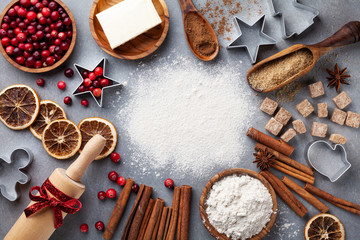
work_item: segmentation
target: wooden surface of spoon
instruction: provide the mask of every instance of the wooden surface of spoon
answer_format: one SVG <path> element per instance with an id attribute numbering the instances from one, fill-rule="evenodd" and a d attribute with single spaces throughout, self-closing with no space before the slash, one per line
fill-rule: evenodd
<path id="1" fill-rule="evenodd" d="M 219 45 L 218 40 L 216 34 L 214 30 L 210 24 L 202 14 L 198 11 L 194 5 L 191 0 L 178 0 L 182 11 L 183 20 L 185 37 L 191 50 L 194 54 L 197 57 L 201 60 L 206 61 L 210 61 L 214 59 L 218 54 L 219 50 Z M 197 49 L 188 33 L 186 23 L 188 17 L 197 17 L 202 24 L 204 29 L 205 30 L 211 35 L 211 39 L 214 44 L 214 51 L 209 54 L 203 54 Z"/>
<path id="2" fill-rule="evenodd" d="M 251 88 L 258 92 L 262 92 L 264 93 L 273 91 L 280 88 L 304 75 L 312 69 L 319 58 L 326 53 L 336 48 L 357 42 L 360 40 L 360 21 L 353 21 L 346 24 L 339 30 L 337 32 L 326 39 L 318 43 L 311 45 L 297 44 L 283 50 L 278 53 L 271 56 L 254 65 L 248 72 L 247 77 L 247 81 Z M 263 67 L 268 63 L 295 52 L 302 49 L 306 49 L 310 50 L 313 56 L 313 60 L 311 64 L 304 69 L 295 74 L 281 83 L 273 87 L 265 89 L 258 89 L 251 84 L 249 80 L 249 76 L 253 73 L 259 69 Z"/>

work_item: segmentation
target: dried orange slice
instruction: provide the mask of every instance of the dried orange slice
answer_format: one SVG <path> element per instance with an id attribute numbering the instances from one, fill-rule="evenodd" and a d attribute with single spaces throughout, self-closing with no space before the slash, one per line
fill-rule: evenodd
<path id="1" fill-rule="evenodd" d="M 48 153 L 53 157 L 59 159 L 66 159 L 72 157 L 79 149 L 81 145 L 82 140 L 81 133 L 79 129 L 76 124 L 69 120 L 64 119 L 60 119 L 51 122 L 50 124 L 46 126 L 43 132 L 42 138 L 42 142 L 43 146 Z"/>
<path id="2" fill-rule="evenodd" d="M 324 213 L 315 216 L 310 219 L 306 225 L 304 230 L 305 238 L 307 240 L 345 240 L 345 230 L 342 223 L 340 221 L 336 216 L 330 214 Z"/>
<path id="3" fill-rule="evenodd" d="M 46 126 L 52 122 L 52 121 L 60 119 L 67 119 L 66 116 L 64 109 L 61 106 L 54 102 L 50 100 L 43 100 L 41 101 L 40 102 L 40 110 L 38 115 L 34 123 L 30 126 L 30 130 L 35 137 L 41 140 L 42 138 L 42 134 Z"/>
<path id="4" fill-rule="evenodd" d="M 19 130 L 24 129 L 30 126 L 35 120 L 39 112 L 40 104 L 39 98 L 36 92 L 30 87 L 26 85 L 18 84 L 17 85 L 13 85 L 6 88 L 0 92 L 0 120 L 9 128 L 15 130 Z"/>
<path id="5" fill-rule="evenodd" d="M 117 133 L 115 128 L 113 124 L 107 120 L 102 118 L 96 117 L 92 117 L 90 118 L 86 118 L 82 120 L 79 124 L 79 128 L 81 132 L 82 136 L 82 143 L 79 152 L 81 152 L 85 145 L 94 135 L 99 134 L 106 139 L 106 143 L 104 148 L 98 157 L 95 158 L 95 160 L 103 159 L 113 152 L 116 146 L 117 140 Z"/>

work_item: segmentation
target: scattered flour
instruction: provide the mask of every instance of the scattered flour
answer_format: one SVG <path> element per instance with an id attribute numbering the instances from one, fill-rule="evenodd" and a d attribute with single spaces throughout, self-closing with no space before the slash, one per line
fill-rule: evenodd
<path id="1" fill-rule="evenodd" d="M 231 64 L 223 62 L 213 65 L 209 63 L 202 63 L 194 59 L 178 57 L 170 60 L 168 57 L 153 60 L 150 64 L 141 62 L 129 81 L 126 88 L 130 96 L 124 107 L 119 111 L 118 117 L 123 129 L 123 134 L 129 141 L 130 158 L 141 169 L 150 169 L 155 172 L 159 169 L 176 172 L 177 176 L 183 177 L 190 173 L 197 177 L 204 177 L 213 168 L 219 166 L 228 168 L 239 163 L 245 148 L 243 144 L 245 131 L 249 122 L 257 107 L 250 103 L 253 95 L 246 83 L 245 76 L 238 71 L 240 63 Z M 150 172 L 142 171 L 144 175 Z"/>
<path id="2" fill-rule="evenodd" d="M 208 215 L 209 221 L 219 233 L 225 233 L 230 239 L 247 239 L 259 233 L 266 225 L 269 222 L 272 211 L 273 204 L 271 195 L 265 186 L 258 179 L 248 176 L 238 176 L 234 175 L 232 176 L 226 177 L 214 184 L 206 201 L 206 211 Z"/>

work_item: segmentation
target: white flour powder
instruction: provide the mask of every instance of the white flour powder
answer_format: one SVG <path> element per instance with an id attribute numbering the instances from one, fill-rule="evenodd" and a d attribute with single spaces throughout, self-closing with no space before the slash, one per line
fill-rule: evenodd
<path id="1" fill-rule="evenodd" d="M 120 111 L 118 116 L 123 126 L 125 136 L 130 140 L 130 144 L 127 148 L 131 150 L 131 156 L 132 164 L 137 165 L 145 175 L 150 167 L 157 174 L 160 169 L 165 170 L 171 175 L 173 170 L 177 176 L 184 177 L 191 172 L 196 177 L 201 177 L 216 166 L 229 167 L 239 163 L 244 148 L 243 143 L 245 129 L 249 127 L 247 123 L 256 108 L 249 103 L 251 94 L 245 81 L 245 77 L 241 77 L 237 67 L 240 63 L 231 65 L 224 63 L 205 66 L 197 60 L 183 58 L 170 61 L 166 58 L 160 58 L 157 63 L 141 64 L 128 82 L 127 91 L 131 94 L 130 99 L 126 104 L 125 108 Z"/>
<path id="2" fill-rule="evenodd" d="M 206 202 L 207 206 L 206 210 L 210 223 L 216 228 L 219 233 L 224 233 L 230 238 L 235 240 L 239 239 L 243 240 L 251 237 L 259 233 L 266 225 L 269 221 L 272 213 L 272 209 L 273 205 L 271 196 L 268 190 L 258 179 L 248 176 L 239 176 L 235 175 L 224 178 L 213 185 Z"/>

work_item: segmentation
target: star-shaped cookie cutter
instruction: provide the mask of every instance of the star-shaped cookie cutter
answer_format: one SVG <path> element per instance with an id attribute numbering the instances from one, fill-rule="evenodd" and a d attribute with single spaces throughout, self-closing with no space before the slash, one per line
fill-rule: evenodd
<path id="1" fill-rule="evenodd" d="M 296 0 L 286 1 L 280 1 L 278 5 L 277 4 L 275 8 L 274 0 L 268 0 L 270 10 L 272 17 L 281 17 L 281 28 L 283 39 L 288 39 L 295 35 L 299 35 L 307 29 L 314 23 L 314 19 L 319 15 L 319 11 L 316 9 L 305 5 L 300 3 Z M 308 20 L 307 24 L 301 29 L 297 31 L 295 30 L 290 30 L 289 26 L 287 26 L 286 21 L 284 12 L 288 13 L 294 21 L 298 24 L 300 20 L 300 22 L 304 22 L 307 20 L 303 17 L 299 16 L 299 12 L 307 12 L 312 15 Z"/>
<path id="2" fill-rule="evenodd" d="M 233 42 L 229 44 L 228 49 L 235 48 L 246 48 L 247 51 L 253 64 L 256 62 L 257 57 L 260 46 L 269 45 L 275 45 L 277 41 L 264 33 L 265 19 L 265 15 L 262 15 L 254 24 L 250 25 L 239 18 L 235 16 L 235 21 L 238 29 L 240 33 L 240 36 L 236 38 Z M 258 37 L 253 37 L 254 34 L 258 34 Z M 244 26 L 242 31 L 240 25 Z"/>
<path id="3" fill-rule="evenodd" d="M 104 94 L 104 90 L 110 88 L 118 86 L 123 86 L 123 84 L 116 81 L 107 76 L 106 75 L 106 58 L 104 58 L 91 70 L 77 64 L 74 64 L 74 66 L 77 72 L 80 76 L 82 80 L 80 84 L 78 86 L 73 93 L 74 96 L 77 96 L 85 94 L 89 94 L 93 97 L 95 101 L 98 105 L 100 107 L 102 107 L 103 100 Z M 110 83 L 109 86 L 103 87 L 102 89 L 102 93 L 100 98 L 96 98 L 91 91 L 87 91 L 81 92 L 80 93 L 79 88 L 83 83 L 84 78 L 83 80 L 82 72 L 86 70 L 90 72 L 92 72 L 98 67 L 102 67 L 103 69 L 103 77 L 109 80 Z"/>

